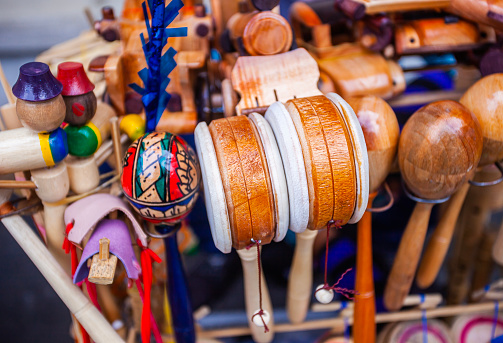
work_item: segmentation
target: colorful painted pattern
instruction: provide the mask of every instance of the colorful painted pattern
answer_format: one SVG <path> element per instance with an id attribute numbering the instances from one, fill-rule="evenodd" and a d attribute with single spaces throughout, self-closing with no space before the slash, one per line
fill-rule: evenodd
<path id="1" fill-rule="evenodd" d="M 52 166 L 61 161 L 68 155 L 68 145 L 66 132 L 63 129 L 59 128 L 49 133 L 38 133 L 41 150 L 44 160 L 47 166 Z"/>
<path id="2" fill-rule="evenodd" d="M 123 170 L 121 177 L 122 185 L 125 195 L 133 206 L 145 219 L 155 222 L 177 222 L 187 215 L 193 207 L 198 196 L 199 186 L 201 177 L 200 170 L 196 155 L 192 148 L 180 137 L 164 132 L 154 132 L 143 136 L 133 143 L 128 149 L 124 159 Z"/>

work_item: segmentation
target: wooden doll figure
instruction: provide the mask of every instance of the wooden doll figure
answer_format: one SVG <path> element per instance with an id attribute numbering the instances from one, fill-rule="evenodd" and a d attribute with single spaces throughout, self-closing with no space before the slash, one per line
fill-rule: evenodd
<path id="1" fill-rule="evenodd" d="M 78 126 L 84 125 L 93 118 L 94 114 L 96 113 L 97 103 L 96 97 L 93 91 L 95 87 L 88 78 L 81 63 L 73 62 L 65 62 L 58 65 L 58 73 L 57 78 L 63 85 L 62 95 L 66 106 L 65 122 L 71 125 Z"/>
<path id="2" fill-rule="evenodd" d="M 17 115 L 24 126 L 38 132 L 49 132 L 59 128 L 65 117 L 65 104 L 61 95 L 63 88 L 62 84 L 53 76 L 47 64 L 39 62 L 30 62 L 21 66 L 18 78 L 12 89 L 14 95 L 18 98 L 16 106 Z"/>

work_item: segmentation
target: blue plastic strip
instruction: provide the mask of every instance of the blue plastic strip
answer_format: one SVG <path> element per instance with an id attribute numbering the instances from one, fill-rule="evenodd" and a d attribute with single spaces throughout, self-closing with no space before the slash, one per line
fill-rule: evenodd
<path id="1" fill-rule="evenodd" d="M 427 322 L 426 311 L 424 308 L 421 313 L 422 313 L 421 319 L 422 323 L 423 339 L 423 343 L 427 343 L 428 341 L 428 333 Z M 424 294 L 420 294 L 420 303 L 423 304 L 424 304 L 425 300 L 425 296 Z"/>

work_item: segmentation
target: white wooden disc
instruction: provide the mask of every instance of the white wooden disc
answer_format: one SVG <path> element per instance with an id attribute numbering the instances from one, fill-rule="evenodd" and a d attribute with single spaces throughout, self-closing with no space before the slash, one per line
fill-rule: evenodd
<path id="1" fill-rule="evenodd" d="M 265 118 L 269 123 L 274 133 L 283 163 L 287 184 L 290 213 L 289 229 L 297 233 L 304 232 L 307 228 L 309 217 L 309 197 L 306 173 L 303 155 L 299 139 L 294 124 L 289 114 L 282 102 L 274 102 L 268 109 L 265 114 Z"/>
<path id="2" fill-rule="evenodd" d="M 259 134 L 265 154 L 273 191 L 276 222 L 276 231 L 274 241 L 278 242 L 284 239 L 288 229 L 289 223 L 289 204 L 287 184 L 282 160 L 274 134 L 267 120 L 261 115 L 257 113 L 251 113 L 248 117 L 256 128 Z"/>
<path id="3" fill-rule="evenodd" d="M 366 144 L 362 130 L 357 117 L 350 105 L 340 96 L 335 93 L 326 94 L 327 98 L 331 100 L 343 115 L 347 126 L 349 128 L 353 142 L 353 152 L 355 159 L 355 164 L 357 184 L 357 196 L 355 209 L 353 215 L 349 221 L 349 223 L 355 223 L 359 221 L 363 215 L 367 207 L 369 192 L 369 165 Z"/>
<path id="4" fill-rule="evenodd" d="M 401 322 L 392 328 L 388 334 L 388 340 L 385 342 L 392 343 L 400 343 L 404 342 L 411 343 L 423 343 L 423 335 L 424 335 L 422 323 L 421 321 L 409 321 L 405 322 Z M 428 319 L 427 324 L 427 329 L 426 334 L 428 343 L 452 343 L 456 342 L 452 338 L 450 331 L 444 323 L 438 320 L 432 319 Z"/>
<path id="5" fill-rule="evenodd" d="M 230 224 L 224 190 L 221 178 L 214 146 L 207 124 L 201 121 L 197 126 L 194 133 L 195 143 L 203 180 L 204 196 L 207 213 L 212 235 L 215 246 L 223 253 L 230 253 L 232 246 L 232 242 Z"/>
<path id="6" fill-rule="evenodd" d="M 470 314 L 457 317 L 451 325 L 451 329 L 453 336 L 455 342 L 464 343 L 469 343 L 490 342 L 494 318 L 492 313 L 485 314 Z M 495 337 L 503 335 L 503 317 L 498 315 L 495 333 Z"/>

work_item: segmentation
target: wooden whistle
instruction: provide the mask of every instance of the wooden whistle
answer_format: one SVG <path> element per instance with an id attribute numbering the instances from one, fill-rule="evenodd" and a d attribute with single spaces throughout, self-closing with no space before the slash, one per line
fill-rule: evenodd
<path id="1" fill-rule="evenodd" d="M 110 240 L 105 237 L 99 240 L 99 253 L 93 256 L 89 273 L 88 280 L 93 283 L 98 284 L 107 285 L 112 283 L 114 278 L 115 271 L 117 263 L 117 258 L 114 254 L 110 255 L 109 248 Z"/>

